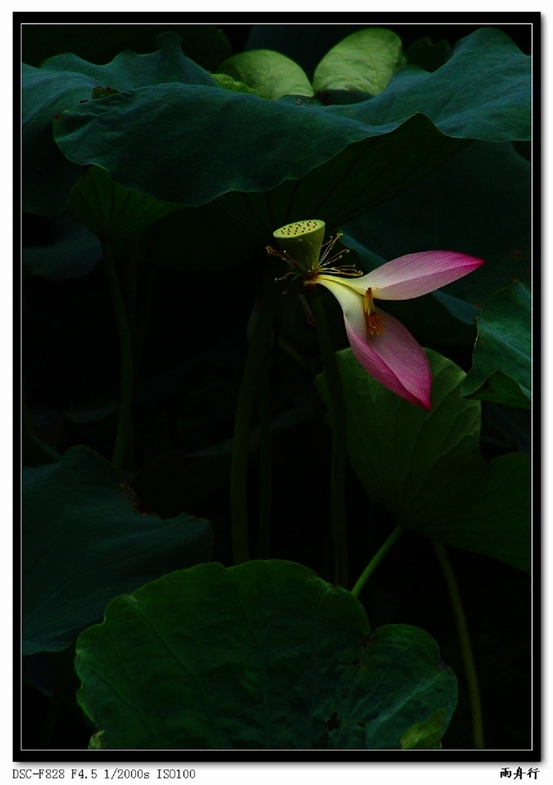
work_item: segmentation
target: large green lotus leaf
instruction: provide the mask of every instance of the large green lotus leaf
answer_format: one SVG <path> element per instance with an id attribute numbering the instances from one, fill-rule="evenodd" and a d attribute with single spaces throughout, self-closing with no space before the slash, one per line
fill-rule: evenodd
<path id="1" fill-rule="evenodd" d="M 489 299 L 477 321 L 478 335 L 473 355 L 473 364 L 461 387 L 462 394 L 468 397 L 529 408 L 531 396 L 531 293 L 527 284 L 515 283 L 498 292 Z"/>
<path id="2" fill-rule="evenodd" d="M 192 84 L 216 85 L 211 76 L 182 53 L 179 36 L 168 33 L 158 37 L 159 51 L 148 55 L 138 55 L 133 52 L 122 52 L 108 65 L 96 65 L 71 54 L 64 54 L 49 59 L 39 69 L 23 63 L 22 75 L 23 207 L 28 212 L 49 216 L 58 215 L 67 208 L 70 190 L 82 175 L 82 167 L 69 162 L 60 152 L 52 137 L 52 122 L 59 113 L 75 105 L 85 105 L 91 102 L 93 90 L 100 86 L 108 86 L 121 92 L 150 84 L 181 81 Z"/>
<path id="3" fill-rule="evenodd" d="M 444 709 L 446 728 L 456 703 L 456 680 L 451 670 L 442 666 L 435 641 L 420 629 L 397 624 L 377 630 L 372 637 L 363 607 L 348 591 L 322 581 L 314 572 L 294 562 L 256 560 L 229 569 L 213 562 L 167 575 L 127 596 L 117 597 L 107 608 L 103 624 L 88 628 L 79 637 L 76 650 L 76 668 L 82 684 L 77 696 L 83 711 L 102 734 L 102 744 L 109 748 L 190 748 L 203 749 L 254 748 L 400 747 L 402 736 L 417 722 L 424 722 L 437 710 Z"/>
<path id="4" fill-rule="evenodd" d="M 121 185 L 167 200 L 199 205 L 229 191 L 267 191 L 286 180 L 298 180 L 352 144 L 391 133 L 419 112 L 427 116 L 434 131 L 434 145 L 441 148 L 454 136 L 454 153 L 459 151 L 460 140 L 485 139 L 494 141 L 529 138 L 529 58 L 523 55 L 506 35 L 491 29 L 483 29 L 459 43 L 451 60 L 432 74 L 411 66 L 398 73 L 383 92 L 368 101 L 348 106 L 317 106 L 289 100 L 267 101 L 256 96 L 198 84 L 170 83 L 142 87 L 103 99 L 74 106 L 63 113 L 54 124 L 54 136 L 65 156 L 77 164 L 93 163 L 106 169 Z M 427 172 L 428 142 L 420 155 L 420 128 L 392 168 L 392 183 L 385 179 L 378 196 L 380 201 L 391 191 Z M 352 162 L 349 158 L 340 173 L 342 188 L 334 197 L 342 206 L 341 221 L 359 213 L 362 207 L 356 202 L 351 210 L 346 209 L 347 201 L 353 201 L 348 178 Z M 310 206 L 314 209 L 335 186 L 329 182 L 322 191 L 311 195 Z M 377 164 L 371 156 L 361 179 L 365 181 Z M 380 158 L 383 149 L 371 151 Z"/>
<path id="5" fill-rule="evenodd" d="M 529 163 L 516 152 L 512 145 L 475 142 L 453 159 L 392 199 L 344 227 L 345 232 L 363 246 L 387 260 L 413 252 L 432 249 L 448 249 L 485 259 L 485 263 L 477 271 L 447 286 L 444 292 L 479 307 L 495 292 L 509 285 L 515 280 L 530 282 L 531 224 L 531 172 Z"/>
<path id="6" fill-rule="evenodd" d="M 62 154 L 52 138 L 52 122 L 56 114 L 80 101 L 90 99 L 97 82 L 91 77 L 78 73 L 68 73 L 63 76 L 22 64 L 22 140 L 23 158 L 22 162 L 23 182 L 23 210 L 47 216 L 57 216 L 67 208 L 70 191 L 82 174 L 82 167 L 72 163 Z"/>
<path id="7" fill-rule="evenodd" d="M 244 83 L 261 95 L 270 99 L 277 100 L 286 95 L 297 95 L 314 96 L 313 88 L 303 69 L 292 60 L 279 52 L 268 50 L 255 50 L 247 52 L 243 52 L 233 55 L 217 67 L 217 74 L 227 74 L 237 81 Z"/>
<path id="8" fill-rule="evenodd" d="M 48 59 L 41 65 L 40 70 L 52 72 L 84 74 L 95 79 L 97 86 L 107 86 L 118 91 L 131 90 L 150 85 L 165 83 L 179 83 L 215 86 L 215 82 L 209 73 L 182 52 L 182 40 L 180 36 L 170 31 L 157 36 L 158 51 L 148 54 L 138 54 L 132 51 L 122 51 L 107 65 L 98 65 L 89 62 L 71 53 L 61 54 Z"/>
<path id="9" fill-rule="evenodd" d="M 465 148 L 469 142 L 462 139 L 451 139 L 440 133 L 426 116 L 416 114 L 390 133 L 350 144 L 330 160 L 314 168 L 298 180 L 288 179 L 275 188 L 263 193 L 228 192 L 214 201 L 215 206 L 236 221 L 263 235 L 265 242 L 272 240 L 272 233 L 276 227 L 310 216 L 316 216 L 330 227 L 337 226 L 374 207 L 415 182 L 424 174 L 434 169 Z"/>
<path id="10" fill-rule="evenodd" d="M 346 401 L 348 454 L 356 474 L 371 497 L 388 509 L 400 525 L 440 542 L 497 558 L 524 570 L 530 569 L 530 459 L 526 453 L 512 453 L 500 456 L 488 463 L 481 456 L 479 446 L 481 415 L 480 401 L 461 398 L 461 385 L 466 375 L 458 366 L 435 352 L 427 350 L 433 376 L 432 411 L 426 412 L 392 393 L 369 375 L 348 349 L 337 353 Z"/>
<path id="11" fill-rule="evenodd" d="M 317 93 L 333 90 L 352 90 L 367 93 L 373 97 L 385 89 L 395 73 L 407 63 L 402 51 L 402 42 L 397 34 L 384 28 L 368 28 L 352 33 L 337 44 L 322 58 L 314 72 L 313 85 Z"/>
<path id="12" fill-rule="evenodd" d="M 452 671 L 441 661 L 437 644 L 428 634 L 414 626 L 398 624 L 379 627 L 368 642 L 358 667 L 351 671 L 342 682 L 337 714 L 341 726 L 331 733 L 330 746 L 337 748 L 356 747 L 376 749 L 404 747 L 404 740 L 414 725 L 425 724 L 438 713 L 434 727 L 434 745 L 427 742 L 427 746 L 439 747 L 456 705 L 456 680 Z M 416 718 L 425 718 L 422 723 Z M 434 712 L 430 711 L 432 706 L 436 707 Z"/>
<path id="13" fill-rule="evenodd" d="M 45 59 L 64 52 L 71 52 L 83 59 L 97 64 L 108 63 L 123 50 L 132 50 L 143 55 L 156 50 L 156 40 L 161 31 L 177 33 L 182 40 L 182 48 L 186 56 L 204 68 L 212 71 L 231 54 L 231 46 L 223 31 L 214 26 L 202 25 L 164 25 L 76 24 L 65 24 L 42 25 L 24 24 L 21 29 L 22 37 L 22 58 L 25 63 L 38 67 Z"/>
<path id="14" fill-rule="evenodd" d="M 297 179 L 322 160 L 327 160 L 346 146 L 349 141 L 358 141 L 367 136 L 367 127 L 361 123 L 327 113 L 323 107 L 301 106 L 280 101 L 269 101 L 255 95 L 208 87 L 172 83 L 140 88 L 99 101 L 92 101 L 64 112 L 54 124 L 55 138 L 66 156 L 77 163 L 94 163 L 109 171 L 116 180 L 127 187 L 156 196 L 166 201 L 178 201 L 192 205 L 205 204 L 228 189 L 266 190 L 289 178 Z M 300 138 L 311 139 L 309 144 L 297 144 Z"/>
<path id="15" fill-rule="evenodd" d="M 182 204 L 177 203 L 163 202 L 153 197 L 125 188 L 114 181 L 108 172 L 95 166 L 91 166 L 72 191 L 69 211 L 103 241 L 124 237 L 146 227 L 171 213 L 182 209 Z"/>
<path id="16" fill-rule="evenodd" d="M 209 522 L 183 514 L 169 520 L 143 515 L 133 506 L 137 501 L 108 461 L 85 446 L 73 447 L 56 463 L 32 469 L 23 469 L 23 654 L 66 649 L 82 630 L 101 617 L 108 602 L 121 592 L 132 591 L 147 581 L 155 579 L 166 572 L 208 560 L 211 547 L 211 528 Z"/>

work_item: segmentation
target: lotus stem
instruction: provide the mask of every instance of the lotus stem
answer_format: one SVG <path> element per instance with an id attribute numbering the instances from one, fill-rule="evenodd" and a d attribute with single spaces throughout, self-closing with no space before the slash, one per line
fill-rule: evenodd
<path id="1" fill-rule="evenodd" d="M 351 591 L 354 596 L 358 597 L 366 583 L 383 558 L 401 534 L 403 530 L 401 526 L 397 525 L 371 560 L 355 584 Z"/>
<path id="2" fill-rule="evenodd" d="M 248 504 L 247 481 L 253 411 L 258 391 L 263 365 L 266 361 L 274 315 L 280 292 L 274 281 L 274 275 L 268 274 L 264 282 L 259 311 L 254 325 L 239 393 L 235 417 L 231 470 L 231 520 L 233 552 L 235 564 L 240 564 L 250 559 L 248 523 Z"/>
<path id="3" fill-rule="evenodd" d="M 330 329 L 328 323 L 321 291 L 315 290 L 309 302 L 315 319 L 319 343 L 323 360 L 325 376 L 328 387 L 332 430 L 331 502 L 331 525 L 334 561 L 334 584 L 348 588 L 348 549 L 345 504 L 346 435 L 347 419 L 342 383 Z"/>
<path id="4" fill-rule="evenodd" d="M 441 543 L 433 542 L 433 546 L 445 579 L 455 618 L 467 683 L 471 710 L 474 748 L 479 749 L 484 749 L 483 722 L 479 688 L 466 618 L 463 607 L 457 582 L 450 562 L 445 549 Z"/>

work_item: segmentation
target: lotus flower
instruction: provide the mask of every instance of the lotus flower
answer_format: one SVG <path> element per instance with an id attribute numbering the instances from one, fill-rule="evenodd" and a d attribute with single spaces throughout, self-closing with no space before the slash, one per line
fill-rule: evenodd
<path id="1" fill-rule="evenodd" d="M 374 300 L 403 300 L 421 296 L 456 280 L 478 268 L 484 260 L 451 251 L 430 251 L 402 256 L 361 277 L 351 278 L 322 273 L 309 280 L 309 284 L 321 284 L 331 291 L 342 307 L 348 339 L 353 353 L 362 366 L 377 380 L 396 394 L 430 411 L 432 377 L 427 357 L 422 348 L 403 325 L 396 319 L 375 306 Z"/>
<path id="2" fill-rule="evenodd" d="M 421 296 L 463 277 L 483 264 L 483 260 L 452 251 L 431 251 L 409 254 L 388 262 L 366 275 L 359 274 L 350 266 L 331 266 L 342 254 L 329 259 L 328 255 L 337 238 L 322 246 L 324 222 L 312 220 L 287 225 L 273 233 L 284 251 L 284 255 L 267 248 L 287 261 L 292 269 L 291 274 L 301 276 L 305 286 L 321 285 L 330 290 L 342 307 L 347 335 L 354 355 L 363 367 L 378 381 L 397 395 L 427 410 L 431 409 L 431 370 L 424 350 L 400 322 L 374 305 L 374 300 L 404 300 Z"/>

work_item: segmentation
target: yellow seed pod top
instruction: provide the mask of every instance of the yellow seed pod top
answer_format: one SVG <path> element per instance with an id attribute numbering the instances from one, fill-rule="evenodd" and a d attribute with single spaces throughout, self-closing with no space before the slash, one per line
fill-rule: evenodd
<path id="1" fill-rule="evenodd" d="M 312 271 L 317 268 L 325 231 L 325 224 L 322 220 L 310 219 L 288 224 L 276 230 L 273 234 L 281 249 L 308 271 Z"/>

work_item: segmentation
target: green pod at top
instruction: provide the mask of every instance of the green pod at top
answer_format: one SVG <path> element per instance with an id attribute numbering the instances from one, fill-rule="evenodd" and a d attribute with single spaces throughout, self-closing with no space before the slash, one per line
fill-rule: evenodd
<path id="1" fill-rule="evenodd" d="M 310 219 L 287 224 L 275 231 L 273 235 L 282 251 L 287 254 L 306 271 L 317 269 L 325 232 L 325 224 L 322 220 Z"/>

